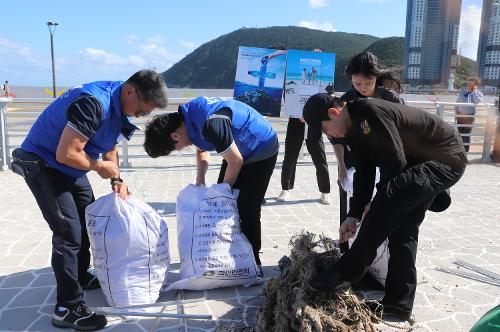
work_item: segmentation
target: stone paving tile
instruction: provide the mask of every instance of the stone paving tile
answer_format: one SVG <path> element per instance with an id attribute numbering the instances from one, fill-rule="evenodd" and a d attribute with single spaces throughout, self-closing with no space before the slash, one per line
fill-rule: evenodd
<path id="1" fill-rule="evenodd" d="M 134 323 L 126 324 L 128 323 L 122 323 L 122 324 L 114 326 L 108 329 L 109 331 L 118 332 L 142 332 L 145 330 L 141 326 Z"/>
<path id="2" fill-rule="evenodd" d="M 447 318 L 447 319 L 432 321 L 425 323 L 425 326 L 429 327 L 431 331 L 436 332 L 441 332 L 458 331 L 463 330 L 460 326 L 455 320 L 451 318 Z"/>
<path id="3" fill-rule="evenodd" d="M 38 306 L 32 307 L 26 307 L 11 309 L 6 309 L 2 310 L 2 314 L 0 317 L 0 325 L 1 329 L 6 330 L 22 331 L 27 330 L 29 326 L 39 319 Z"/>
<path id="4" fill-rule="evenodd" d="M 189 330 L 193 329 L 210 330 L 216 328 L 217 324 L 217 322 L 213 320 L 202 320 L 188 319 L 185 321 Z"/>
<path id="5" fill-rule="evenodd" d="M 41 274 L 33 281 L 34 282 L 30 285 L 34 287 L 46 286 L 51 285 L 51 286 L 55 285 L 55 278 L 53 274 Z"/>
<path id="6" fill-rule="evenodd" d="M 417 332 L 430 331 L 467 331 L 480 316 L 500 302 L 500 288 L 486 284 L 436 271 L 439 266 L 452 268 L 455 260 L 460 259 L 500 273 L 500 177 L 500 167 L 473 162 L 467 169 L 463 179 L 452 189 L 453 205 L 443 213 L 428 213 L 420 229 L 420 243 L 417 257 L 418 283 L 414 313 L 419 325 L 411 331 Z M 0 183 L 3 188 L 16 188 L 16 192 L 5 190 L 0 192 L 0 330 L 60 331 L 49 324 L 55 300 L 55 283 L 50 265 L 51 245 L 51 234 L 31 194 L 21 178 L 10 172 L 0 172 Z M 332 205 L 320 205 L 314 169 L 309 156 L 298 162 L 296 185 L 288 202 L 283 203 L 274 200 L 280 192 L 281 154 L 266 195 L 267 203 L 262 206 L 262 253 L 263 269 L 267 279 L 278 274 L 277 261 L 289 251 L 288 243 L 292 235 L 307 230 L 336 238 L 338 227 L 338 192 L 336 184 L 336 163 L 333 159 L 331 145 L 327 144 L 332 187 Z M 246 288 L 240 287 L 203 291 L 164 292 L 159 301 L 199 298 L 200 302 L 179 307 L 180 312 L 214 315 L 214 320 L 199 320 L 167 318 L 125 320 L 119 317 L 109 317 L 110 322 L 106 330 L 116 331 L 249 331 L 253 328 L 256 308 L 264 301 L 262 284 Z M 175 202 L 177 193 L 196 177 L 194 157 L 181 155 L 167 158 L 133 160 L 134 168 L 123 170 L 122 177 L 128 182 L 135 197 L 147 202 L 165 218 L 169 227 L 169 238 L 172 263 L 167 282 L 177 281 L 179 268 L 176 235 Z M 91 172 L 89 176 L 96 198 L 107 193 L 109 184 Z M 107 306 L 101 290 L 92 290 L 85 293 L 86 302 L 94 306 Z M 209 167 L 207 178 L 209 183 L 215 182 L 218 174 L 218 165 Z M 382 292 L 363 292 L 364 296 L 378 298 L 382 297 Z M 396 331 L 390 327 L 379 325 L 380 331 Z M 284 128 L 286 122 L 278 120 L 278 126 Z M 219 157 L 213 157 L 214 164 L 220 163 Z"/>
<path id="7" fill-rule="evenodd" d="M 30 272 L 25 272 L 6 277 L 0 285 L 1 288 L 5 288 L 24 287 L 28 286 L 36 277 L 36 275 Z"/>
<path id="8" fill-rule="evenodd" d="M 52 287 L 38 287 L 36 288 L 30 288 L 26 289 L 22 292 L 9 304 L 8 308 L 23 307 L 44 304 L 46 299 L 49 295 L 52 290 Z"/>
<path id="9" fill-rule="evenodd" d="M 244 309 L 239 303 L 237 299 L 232 299 L 228 300 L 207 301 L 207 305 L 210 311 L 214 317 L 214 319 L 237 320 L 243 320 L 243 315 Z"/>
<path id="10" fill-rule="evenodd" d="M 9 289 L 0 289 L 0 309 L 2 309 L 14 298 L 22 291 L 22 288 L 11 288 Z"/>
<path id="11" fill-rule="evenodd" d="M 236 290 L 241 300 L 241 297 L 249 296 L 256 297 L 262 295 L 265 287 L 265 284 L 261 284 L 259 285 L 255 285 L 247 287 L 237 287 Z"/>
<path id="12" fill-rule="evenodd" d="M 51 321 L 51 316 L 52 312 L 49 313 L 51 314 L 43 315 L 39 316 L 33 323 L 30 327 L 25 330 L 28 331 L 37 331 L 35 332 L 44 331 L 53 331 L 55 328 L 52 326 Z"/>
<path id="13" fill-rule="evenodd" d="M 208 292 L 207 291 L 206 299 L 209 300 L 221 300 L 228 299 L 237 298 L 236 288 L 234 287 L 227 287 L 225 288 L 215 289 Z"/>
<path id="14" fill-rule="evenodd" d="M 205 295 L 205 291 L 201 290 L 187 290 L 183 291 L 183 299 L 189 300 L 194 299 L 205 299 L 206 293 Z"/>

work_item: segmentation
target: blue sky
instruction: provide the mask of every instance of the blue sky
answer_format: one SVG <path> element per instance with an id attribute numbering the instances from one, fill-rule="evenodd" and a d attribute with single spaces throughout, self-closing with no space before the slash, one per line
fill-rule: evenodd
<path id="1" fill-rule="evenodd" d="M 405 30 L 406 0 L 257 0 L 249 1 L 227 0 L 197 0 L 167 1 L 153 0 L 133 1 L 129 0 L 111 1 L 88 0 L 84 1 L 42 1 L 13 0 L 2 2 L 2 28 L 0 32 L 0 82 L 7 80 L 13 85 L 51 86 L 50 37 L 46 24 L 47 20 L 60 23 L 55 32 L 56 79 L 59 86 L 71 86 L 84 82 L 96 80 L 116 80 L 125 79 L 140 68 L 154 68 L 159 71 L 164 71 L 202 44 L 242 27 L 261 27 L 291 25 L 308 27 L 329 31 L 339 31 L 370 34 L 379 37 L 404 36 Z M 464 55 L 475 58 L 482 0 L 463 0 L 460 39 L 460 46 Z"/>

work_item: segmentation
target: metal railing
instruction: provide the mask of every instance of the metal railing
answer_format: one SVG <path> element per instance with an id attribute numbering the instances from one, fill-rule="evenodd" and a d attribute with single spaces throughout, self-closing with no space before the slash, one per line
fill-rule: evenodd
<path id="1" fill-rule="evenodd" d="M 53 99 L 25 98 L 14 99 L 8 98 L 0 98 L 0 140 L 1 151 L 0 170 L 8 170 L 10 163 L 10 152 L 20 145 L 37 117 Z M 473 125 L 457 125 L 454 106 L 474 106 L 473 104 L 463 103 L 406 100 L 406 104 L 420 108 L 436 115 L 457 127 L 472 127 L 472 132 L 468 134 L 471 138 L 471 150 L 468 155 L 481 155 L 481 162 L 488 162 L 495 133 L 495 124 L 497 120 L 496 106 L 492 104 L 476 104 L 477 113 L 468 117 L 475 117 Z M 124 140 L 121 144 L 121 167 L 130 168 L 134 159 L 149 158 L 142 148 L 143 132 L 136 132 L 131 141 Z M 277 131 L 280 139 L 280 144 L 284 144 L 284 138 L 286 131 L 286 118 L 268 118 Z M 166 111 L 175 111 L 178 105 L 188 102 L 193 98 L 169 98 L 169 107 Z M 164 113 L 154 111 L 150 116 L 138 119 L 134 123 L 142 128 L 154 115 Z M 179 153 L 179 155 L 195 155 L 190 151 Z M 473 147 L 481 146 L 480 151 L 474 151 Z"/>

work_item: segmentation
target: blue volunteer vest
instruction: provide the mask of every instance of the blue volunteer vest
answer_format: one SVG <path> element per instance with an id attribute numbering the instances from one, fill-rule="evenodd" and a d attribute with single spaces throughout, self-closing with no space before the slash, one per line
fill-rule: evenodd
<path id="1" fill-rule="evenodd" d="M 183 114 L 189 137 L 193 144 L 199 148 L 206 151 L 213 151 L 216 149 L 204 139 L 202 132 L 203 127 L 208 118 L 214 113 L 222 108 L 227 107 L 232 110 L 232 131 L 234 142 L 238 148 L 244 160 L 256 155 L 275 142 L 277 136 L 270 123 L 263 118 L 258 112 L 249 106 L 241 102 L 233 100 L 224 100 L 219 98 L 209 97 L 199 97 L 184 105 L 180 105 L 180 109 Z"/>
<path id="2" fill-rule="evenodd" d="M 119 136 L 122 126 L 122 113 L 120 101 L 121 81 L 99 81 L 78 86 L 67 91 L 48 106 L 42 113 L 35 122 L 21 146 L 22 149 L 36 154 L 44 160 L 50 167 L 54 168 L 71 177 L 76 178 L 83 176 L 89 171 L 77 169 L 59 163 L 56 159 L 56 152 L 62 132 L 68 122 L 66 112 L 70 104 L 85 94 L 91 95 L 99 101 L 102 107 L 102 112 L 101 123 L 95 135 L 85 145 L 84 150 L 92 159 L 97 160 L 100 154 L 108 152 L 113 149 Z"/>

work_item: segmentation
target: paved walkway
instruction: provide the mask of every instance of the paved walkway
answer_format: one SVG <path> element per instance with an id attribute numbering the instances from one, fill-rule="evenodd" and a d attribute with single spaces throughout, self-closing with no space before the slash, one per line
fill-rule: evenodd
<path id="1" fill-rule="evenodd" d="M 428 213 L 421 229 L 417 263 L 419 279 L 414 314 L 420 326 L 412 331 L 467 331 L 482 314 L 500 303 L 500 287 L 442 273 L 436 270 L 437 266 L 453 267 L 453 260 L 462 259 L 500 274 L 500 166 L 473 162 L 468 168 L 462 180 L 453 189 L 453 205 L 442 214 Z M 51 326 L 50 317 L 55 300 L 55 282 L 50 265 L 51 235 L 32 196 L 20 177 L 10 172 L 0 172 L 0 330 L 29 331 L 60 331 Z M 266 277 L 278 274 L 277 261 L 282 255 L 289 253 L 288 242 L 291 236 L 303 230 L 337 237 L 338 199 L 336 185 L 332 185 L 333 205 L 320 205 L 314 169 L 309 157 L 298 163 L 296 187 L 288 203 L 279 203 L 274 199 L 280 192 L 281 155 L 266 196 L 268 202 L 262 209 L 263 239 L 262 258 Z M 174 309 L 188 313 L 213 314 L 214 320 L 204 321 L 150 318 L 134 320 L 111 318 L 107 331 L 229 331 L 252 330 L 256 308 L 263 301 L 262 286 L 246 288 L 230 288 L 205 291 L 187 291 L 162 295 L 161 300 L 181 298 L 188 299 L 200 299 L 200 303 Z M 134 168 L 123 172 L 122 176 L 129 184 L 136 197 L 150 204 L 165 217 L 169 226 L 172 267 L 168 277 L 170 281 L 177 279 L 179 264 L 176 242 L 175 202 L 178 191 L 196 178 L 193 157 L 173 156 L 154 160 L 134 160 Z M 100 289 L 86 292 L 86 300 L 93 306 L 105 306 L 106 302 Z M 89 174 L 97 197 L 108 193 L 108 182 Z M 333 157 L 329 154 L 332 184 L 336 178 L 336 165 Z M 209 181 L 215 181 L 218 172 L 215 164 L 208 172 Z M 381 330 L 390 330 L 382 325 Z M 366 295 L 381 296 L 376 293 Z"/>

